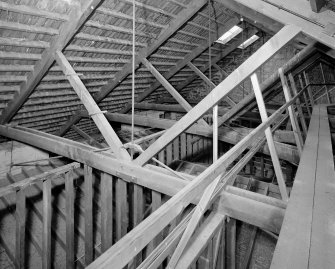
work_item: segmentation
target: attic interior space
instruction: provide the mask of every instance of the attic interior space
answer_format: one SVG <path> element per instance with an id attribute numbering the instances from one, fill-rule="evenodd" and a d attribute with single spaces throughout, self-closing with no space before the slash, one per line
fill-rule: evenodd
<path id="1" fill-rule="evenodd" d="M 0 0 L 0 268 L 39 268 L 188 269 L 232 269 L 335 268 L 335 173 L 334 166 L 335 118 L 335 0 L 51 0 Z"/>

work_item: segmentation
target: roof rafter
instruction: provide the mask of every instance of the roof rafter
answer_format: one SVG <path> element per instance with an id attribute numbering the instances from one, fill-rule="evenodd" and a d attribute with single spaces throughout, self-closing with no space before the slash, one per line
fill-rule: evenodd
<path id="1" fill-rule="evenodd" d="M 0 119 L 0 124 L 8 123 L 15 115 L 31 94 L 40 81 L 49 69 L 53 63 L 55 59 L 54 53 L 58 50 L 63 50 L 68 43 L 81 26 L 83 25 L 88 18 L 96 8 L 103 0 L 87 0 L 78 7 L 78 4 L 74 5 L 71 9 L 69 16 L 71 19 L 63 24 L 59 30 L 59 35 L 55 36 L 49 48 L 43 52 L 41 59 L 36 63 L 34 67 L 34 71 L 30 73 L 26 81 L 21 84 L 20 90 L 13 99 L 8 105 L 6 109 L 4 110 Z"/>

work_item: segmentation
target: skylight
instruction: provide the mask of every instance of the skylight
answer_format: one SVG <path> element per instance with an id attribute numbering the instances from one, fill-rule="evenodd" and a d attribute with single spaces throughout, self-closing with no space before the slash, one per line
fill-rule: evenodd
<path id="1" fill-rule="evenodd" d="M 244 30 L 240 27 L 235 25 L 236 26 L 234 26 L 220 37 L 216 42 L 223 44 L 225 44 L 229 42 L 229 41 L 235 37 Z"/>
<path id="2" fill-rule="evenodd" d="M 260 36 L 254 35 L 252 36 L 241 44 L 238 48 L 243 49 L 245 49 L 246 48 L 260 38 L 258 37 Z"/>

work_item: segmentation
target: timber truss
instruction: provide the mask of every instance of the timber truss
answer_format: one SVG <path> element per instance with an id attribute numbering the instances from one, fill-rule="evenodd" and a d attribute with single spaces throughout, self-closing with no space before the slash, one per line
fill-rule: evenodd
<path id="1" fill-rule="evenodd" d="M 137 106 L 141 107 L 141 102 L 161 85 L 174 97 L 178 104 L 164 109 L 186 112 L 179 121 L 158 119 L 154 120 L 135 115 L 135 125 L 155 127 L 163 131 L 135 141 L 137 146 L 150 145 L 133 161 L 126 147 L 119 138 L 109 122 L 131 123 L 131 117 L 125 113 L 130 109 L 129 104 L 118 113 L 111 113 L 101 110 L 98 104 L 108 96 L 119 83 L 131 73 L 131 63 L 127 64 L 93 97 L 62 51 L 72 37 L 102 1 L 86 1 L 80 10 L 73 8 L 75 21 L 70 27 L 66 25 L 58 38 L 52 44 L 22 87 L 18 97 L 7 108 L 1 117 L 0 135 L 61 155 L 84 165 L 86 196 L 92 199 L 92 167 L 103 172 L 104 200 L 101 218 L 102 254 L 94 260 L 92 229 L 92 203 L 87 202 L 85 221 L 85 267 L 90 268 L 158 268 L 164 264 L 167 268 L 190 268 L 204 255 L 203 251 L 208 248 L 206 268 L 223 268 L 226 263 L 234 269 L 235 242 L 231 242 L 227 251 L 224 246 L 226 229 L 234 230 L 234 219 L 249 223 L 272 234 L 280 234 L 271 268 L 309 268 L 305 263 L 309 261 L 313 268 L 319 267 L 320 258 L 324 263 L 324 268 L 332 268 L 335 259 L 324 249 L 335 246 L 335 237 L 322 224 L 335 218 L 323 212 L 322 205 L 327 204 L 327 210 L 332 210 L 334 189 L 324 197 L 325 186 L 335 179 L 328 113 L 331 107 L 333 89 L 325 82 L 318 86 L 310 82 L 306 70 L 316 65 L 334 64 L 331 51 L 320 50 L 315 40 L 335 50 L 335 38 L 326 31 L 333 16 L 328 13 L 322 17 L 319 12 L 314 15 L 314 21 L 306 20 L 306 16 L 312 12 L 307 1 L 267 1 L 230 0 L 221 2 L 251 20 L 256 16 L 260 25 L 275 20 L 273 31 L 277 33 L 240 66 L 216 86 L 205 74 L 209 64 L 200 69 L 190 62 L 208 47 L 205 42 L 182 59 L 163 76 L 147 58 L 207 2 L 195 1 L 191 8 L 185 10 L 180 19 L 163 32 L 151 47 L 142 49 L 136 56 L 136 65 L 143 64 L 158 81 L 136 98 Z M 55 60 L 87 110 L 79 110 L 61 129 L 58 136 L 23 127 L 7 124 L 26 100 Z M 164 163 L 167 157 L 164 150 L 178 141 L 174 149 L 182 159 L 195 142 L 187 135 L 196 135 L 213 141 L 214 148 L 218 148 L 218 141 L 227 142 L 235 145 L 222 156 L 216 153 L 210 166 L 199 175 L 192 177 L 167 169 Z M 278 185 L 279 200 L 267 196 L 268 189 L 264 189 L 262 194 L 240 189 L 233 186 L 240 172 L 257 152 L 263 152 L 271 157 Z M 174 88 L 167 80 L 187 65 L 213 89 L 203 100 L 193 107 L 183 98 L 179 91 L 194 80 L 194 76 Z M 309 44 L 266 80 L 260 83 L 256 71 L 280 50 L 297 37 Z M 235 119 L 245 117 L 255 108 L 259 109 L 258 126 L 239 137 L 227 131 L 218 134 L 218 127 Z M 108 146 L 104 147 L 75 125 L 83 118 L 92 118 Z M 295 181 L 302 184 L 293 186 L 291 195 L 286 186 L 280 159 L 299 165 Z M 244 81 L 251 78 L 253 92 L 236 103 L 228 95 Z M 152 192 L 152 213 L 144 219 L 143 204 L 137 202 L 142 200 L 145 187 Z M 229 104 L 229 108 L 212 117 L 213 125 L 205 121 L 206 114 L 222 100 Z M 265 101 L 284 93 L 285 103 L 268 114 Z M 67 233 L 67 268 L 74 267 L 73 233 Z M 62 137 L 71 128 L 90 141 L 89 146 Z M 231 47 L 226 48 L 220 58 L 211 61 L 213 65 L 239 45 L 241 40 L 237 40 Z M 284 139 L 280 134 L 279 127 L 288 122 L 292 129 Z M 234 17 L 218 30 L 223 33 L 240 20 Z M 50 206 L 50 181 L 44 181 L 47 206 Z M 70 176 L 66 186 L 70 204 L 73 187 L 72 180 Z M 51 264 L 51 256 L 45 252 L 43 263 L 47 269 Z M 113 216 L 113 182 L 115 182 L 116 212 Z M 131 196 L 132 212 L 128 214 L 127 209 L 129 201 L 126 196 Z M 115 217 L 115 239 L 110 229 L 113 223 Z M 61 173 L 66 173 L 78 164 L 74 163 Z M 317 104 L 323 97 L 326 101 L 326 106 Z M 50 229 L 50 218 L 46 218 L 46 229 Z M 17 248 L 17 258 L 22 254 L 22 248 Z M 153 160 L 163 165 L 159 167 L 152 165 Z M 326 241 L 326 246 L 319 243 L 318 238 Z M 20 188 L 17 202 L 22 202 Z M 25 242 L 22 232 L 18 242 Z M 312 91 L 312 87 L 320 87 L 317 93 Z M 46 237 L 46 247 L 50 245 L 50 238 Z M 306 197 L 303 187 L 307 189 L 310 196 Z M 229 261 L 223 259 L 229 251 Z M 167 201 L 163 201 L 163 195 L 170 197 Z M 300 224 L 297 234 L 296 218 Z M 70 232 L 75 228 L 68 222 Z M 301 250 L 304 254 L 295 260 Z M 252 28 L 249 35 L 257 32 Z M 71 206 L 68 214 L 73 214 Z M 158 110 L 165 108 L 159 105 Z"/>

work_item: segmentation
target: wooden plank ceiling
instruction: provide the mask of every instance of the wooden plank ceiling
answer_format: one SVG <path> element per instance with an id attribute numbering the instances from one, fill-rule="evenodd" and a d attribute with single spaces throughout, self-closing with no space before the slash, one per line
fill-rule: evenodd
<path id="1" fill-rule="evenodd" d="M 19 93 L 46 52 L 52 45 L 53 40 L 62 35 L 62 27 L 72 19 L 70 15 L 75 1 L 41 1 L 24 0 L 20 1 L 0 1 L 0 29 L 1 33 L 0 44 L 0 113 L 4 113 L 20 95 Z M 87 88 L 93 96 L 117 76 L 131 60 L 132 55 L 131 50 L 132 0 L 111 1 L 106 0 L 97 8 L 65 48 L 64 54 L 77 72 Z M 10 122 L 55 134 L 72 114 L 83 108 L 79 99 L 57 64 L 53 63 L 33 92 Z M 169 81 L 174 87 L 195 73 L 188 67 L 180 66 L 181 70 L 177 73 L 173 68 L 196 49 L 202 46 L 198 55 L 193 55 L 193 64 L 203 70 L 208 64 L 208 54 L 205 50 L 208 46 L 208 8 L 206 3 L 199 11 L 195 10 L 195 14 L 172 35 L 146 58 L 164 75 L 171 75 Z M 195 2 L 190 0 L 174 1 L 138 1 L 136 15 L 136 49 L 138 53 L 145 48 L 149 50 L 176 20 L 180 20 L 180 15 L 188 9 L 192 10 Z M 127 75 L 99 105 L 101 109 L 113 112 L 119 111 L 130 101 L 131 87 L 131 76 Z M 239 20 L 237 14 L 214 2 L 211 8 L 212 12 L 211 31 L 212 35 L 217 35 L 217 28 L 236 24 Z M 136 70 L 136 96 L 158 83 L 149 71 L 142 65 Z M 226 48 L 235 49 L 229 45 L 237 40 L 233 40 L 226 45 L 215 44 L 212 50 L 212 57 L 220 59 L 221 52 Z M 166 91 L 159 86 L 155 93 L 151 94 L 145 101 L 151 101 Z M 86 129 L 94 128 L 94 124 L 88 124 L 88 120 L 83 120 Z M 246 24 L 249 31 L 253 28 Z"/>

